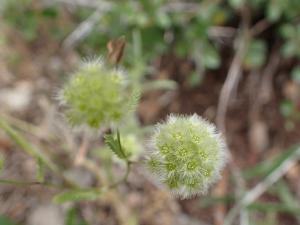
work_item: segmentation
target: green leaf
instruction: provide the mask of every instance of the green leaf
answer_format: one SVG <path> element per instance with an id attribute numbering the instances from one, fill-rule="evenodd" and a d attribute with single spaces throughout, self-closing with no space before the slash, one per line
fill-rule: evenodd
<path id="1" fill-rule="evenodd" d="M 292 73 L 292 78 L 294 82 L 300 85 L 300 66 L 296 66 L 298 67 L 293 68 Z"/>
<path id="2" fill-rule="evenodd" d="M 296 218 L 299 224 L 300 221 L 300 217 L 299 213 L 300 209 L 300 205 L 297 200 L 298 199 L 295 199 L 294 195 L 291 191 L 288 185 L 284 181 L 280 181 L 276 186 L 275 185 L 277 193 L 281 201 L 285 204 L 287 208 L 292 209 L 296 209 L 291 212 L 295 214 L 295 218 Z"/>
<path id="3" fill-rule="evenodd" d="M 70 209 L 69 209 L 67 213 L 65 221 L 65 225 L 88 225 L 88 223 L 82 219 L 78 211 L 79 210 L 74 207 Z"/>
<path id="4" fill-rule="evenodd" d="M 127 157 L 125 153 L 123 147 L 122 149 L 121 143 L 119 131 L 117 131 L 117 137 L 115 138 L 113 134 L 111 134 L 105 135 L 105 142 L 108 147 L 121 159 L 126 159 Z"/>
<path id="5" fill-rule="evenodd" d="M 45 165 L 41 159 L 42 158 L 38 158 L 37 161 L 37 168 L 36 177 L 39 182 L 44 182 L 45 166 Z"/>
<path id="6" fill-rule="evenodd" d="M 133 58 L 137 61 L 141 59 L 143 55 L 142 52 L 143 54 L 142 43 L 142 39 L 140 30 L 136 29 L 135 28 L 132 32 L 133 51 Z"/>
<path id="7" fill-rule="evenodd" d="M 8 136 L 25 152 L 33 157 L 37 160 L 39 159 L 50 169 L 55 172 L 59 172 L 58 168 L 43 151 L 42 151 L 34 146 L 28 141 L 18 132 L 3 118 L 0 117 L 0 128 L 3 129 Z"/>
<path id="8" fill-rule="evenodd" d="M 191 73 L 188 78 L 188 82 L 192 88 L 193 87 L 194 87 L 200 84 L 203 78 L 203 76 L 200 72 L 196 71 L 195 71 Z"/>
<path id="9" fill-rule="evenodd" d="M 295 34 L 296 33 L 295 28 L 293 25 L 289 24 L 285 24 L 283 25 L 279 28 L 279 32 L 282 37 L 288 39 L 288 38 L 292 38 Z"/>
<path id="10" fill-rule="evenodd" d="M 77 222 L 77 215 L 76 208 L 72 208 L 68 210 L 65 220 L 65 225 L 75 225 Z"/>
<path id="11" fill-rule="evenodd" d="M 207 43 L 207 44 L 204 45 L 203 52 L 203 63 L 206 68 L 213 69 L 217 69 L 220 65 L 220 61 L 221 63 L 220 57 L 215 47 Z"/>
<path id="12" fill-rule="evenodd" d="M 4 167 L 4 164 L 5 160 L 4 159 L 4 155 L 0 153 L 0 174 Z"/>
<path id="13" fill-rule="evenodd" d="M 253 69 L 258 68 L 264 64 L 265 63 L 266 53 L 267 50 L 265 42 L 260 40 L 253 40 L 250 44 L 244 60 L 244 65 L 248 68 Z"/>
<path id="14" fill-rule="evenodd" d="M 43 17 L 45 17 L 51 19 L 55 19 L 58 15 L 58 10 L 56 8 L 51 7 L 43 9 L 41 13 Z"/>
<path id="15" fill-rule="evenodd" d="M 268 203 L 256 202 L 258 203 L 253 203 L 248 206 L 247 205 L 247 209 L 252 210 L 256 210 L 260 212 L 282 212 L 295 214 L 299 213 L 300 208 L 298 207 L 292 207 L 285 204 L 279 203 Z"/>
<path id="16" fill-rule="evenodd" d="M 60 204 L 60 203 L 71 202 L 87 200 L 91 200 L 89 201 L 95 200 L 99 197 L 102 192 L 98 190 L 70 190 L 72 191 L 68 191 L 58 194 L 53 198 L 53 202 Z"/>
<path id="17" fill-rule="evenodd" d="M 189 49 L 186 43 L 187 42 L 179 41 L 178 41 L 175 46 L 175 52 L 177 56 L 181 57 L 185 57 L 188 53 Z"/>
<path id="18" fill-rule="evenodd" d="M 0 224 L 3 225 L 15 225 L 17 224 L 13 222 L 5 216 L 1 215 L 0 216 Z"/>
<path id="19" fill-rule="evenodd" d="M 284 151 L 276 156 L 270 159 L 268 159 L 251 168 L 244 171 L 243 174 L 246 179 L 256 178 L 260 177 L 264 177 L 270 174 L 286 160 L 290 158 L 296 156 L 294 155 L 300 154 L 300 146 L 298 145 L 296 146 L 295 146 L 286 151 Z"/>
<path id="20" fill-rule="evenodd" d="M 245 0 L 229 0 L 229 5 L 230 3 L 231 7 L 235 8 L 239 8 L 243 5 L 245 4 Z"/>
<path id="21" fill-rule="evenodd" d="M 291 116 L 294 110 L 294 105 L 292 101 L 288 100 L 285 100 L 281 102 L 280 105 L 280 110 L 281 114 L 285 117 L 287 117 Z"/>
<path id="22" fill-rule="evenodd" d="M 171 19 L 168 14 L 167 14 L 161 10 L 157 10 L 156 15 L 156 21 L 157 25 L 163 28 L 167 28 L 171 26 L 172 22 Z"/>
<path id="23" fill-rule="evenodd" d="M 260 202 L 256 202 L 247 206 L 247 209 L 251 210 L 255 210 L 263 212 L 273 212 L 271 211 L 282 212 L 290 213 L 294 214 L 299 212 L 299 207 L 296 205 L 290 205 L 283 203 L 270 203 Z M 228 204 L 234 202 L 234 196 L 230 195 L 225 195 L 227 196 L 217 197 L 203 197 L 203 198 L 199 203 L 201 208 L 206 208 L 219 204 Z"/>
<path id="24" fill-rule="evenodd" d="M 203 196 L 199 202 L 199 206 L 202 208 L 208 208 L 215 205 L 220 204 L 228 204 L 232 203 L 236 200 L 234 195 L 229 194 L 227 195 L 217 197 L 211 196 Z"/>
<path id="25" fill-rule="evenodd" d="M 271 22 L 275 22 L 275 21 L 279 20 L 282 14 L 282 9 L 280 5 L 277 1 L 270 1 L 270 4 L 268 4 L 267 13 L 267 17 Z"/>
<path id="26" fill-rule="evenodd" d="M 136 87 L 133 87 L 133 88 L 132 92 L 128 101 L 128 112 L 132 112 L 135 111 L 139 102 L 141 97 L 141 93 L 140 88 Z"/>
<path id="27" fill-rule="evenodd" d="M 281 51 L 284 57 L 288 58 L 292 57 L 296 54 L 297 50 L 297 46 L 296 48 L 293 43 L 292 44 L 291 40 L 287 40 L 282 47 Z"/>

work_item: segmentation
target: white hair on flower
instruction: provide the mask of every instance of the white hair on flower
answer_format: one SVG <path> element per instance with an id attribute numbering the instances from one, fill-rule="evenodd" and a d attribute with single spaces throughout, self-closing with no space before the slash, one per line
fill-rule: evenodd
<path id="1" fill-rule="evenodd" d="M 151 140 L 151 150 L 148 161 L 148 167 L 171 192 L 176 196 L 185 199 L 200 194 L 205 194 L 210 186 L 220 178 L 220 172 L 223 168 L 228 158 L 224 140 L 214 125 L 196 114 L 190 116 L 178 115 L 169 115 L 165 123 L 158 123 Z"/>

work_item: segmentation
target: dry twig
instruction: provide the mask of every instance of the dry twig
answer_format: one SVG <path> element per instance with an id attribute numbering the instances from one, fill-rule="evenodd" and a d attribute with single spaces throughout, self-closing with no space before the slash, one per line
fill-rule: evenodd
<path id="1" fill-rule="evenodd" d="M 248 43 L 248 41 L 243 38 L 239 41 L 237 51 L 234 57 L 231 65 L 229 69 L 227 77 L 223 86 L 221 90 L 219 100 L 217 113 L 216 120 L 217 125 L 221 131 L 225 134 L 226 132 L 225 121 L 228 105 L 233 92 L 238 83 L 239 78 L 242 71 L 242 60 L 244 57 L 246 50 L 246 43 Z"/>
<path id="2" fill-rule="evenodd" d="M 111 9 L 111 5 L 110 4 L 108 5 L 99 7 L 93 14 L 89 16 L 86 20 L 79 24 L 79 26 L 64 40 L 63 44 L 63 48 L 66 49 L 73 47 L 80 41 L 90 34 L 94 27 L 100 19 L 104 12 L 109 10 Z"/>

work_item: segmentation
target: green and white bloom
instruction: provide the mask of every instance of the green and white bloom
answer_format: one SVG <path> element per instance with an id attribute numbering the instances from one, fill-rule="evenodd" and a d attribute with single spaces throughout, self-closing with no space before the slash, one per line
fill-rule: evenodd
<path id="1" fill-rule="evenodd" d="M 59 97 L 62 102 L 66 107 L 65 115 L 71 125 L 76 126 L 85 124 L 92 128 L 99 128 L 101 125 L 119 122 L 132 108 L 134 99 L 132 95 L 128 91 L 128 90 L 124 74 L 119 70 L 106 67 L 104 63 L 98 59 L 92 61 L 83 63 L 73 75 L 64 87 Z"/>
<path id="2" fill-rule="evenodd" d="M 168 117 L 167 122 L 156 125 L 156 130 L 152 138 L 150 154 L 147 163 L 148 167 L 153 174 L 157 175 L 162 183 L 169 188 L 172 193 L 183 199 L 191 197 L 198 194 L 203 194 L 207 192 L 208 188 L 220 178 L 220 173 L 225 164 L 228 157 L 224 142 L 220 134 L 216 131 L 216 127 L 199 116 L 195 114 L 191 116 L 176 116 L 172 115 Z"/>

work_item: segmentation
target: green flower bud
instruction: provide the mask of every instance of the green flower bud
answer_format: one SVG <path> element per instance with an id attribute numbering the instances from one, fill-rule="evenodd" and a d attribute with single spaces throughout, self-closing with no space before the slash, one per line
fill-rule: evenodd
<path id="1" fill-rule="evenodd" d="M 131 110 L 132 104 L 132 96 L 128 95 L 127 86 L 124 77 L 120 70 L 113 69 L 107 67 L 99 59 L 89 62 L 83 63 L 63 88 L 60 98 L 66 107 L 65 115 L 72 126 L 85 124 L 92 128 L 99 128 L 101 125 L 113 122 L 119 122 L 127 112 Z"/>
<path id="2" fill-rule="evenodd" d="M 170 191 L 182 199 L 191 197 L 198 194 L 203 194 L 207 192 L 208 188 L 220 178 L 220 172 L 224 166 L 227 159 L 227 153 L 224 142 L 220 134 L 216 130 L 215 126 L 199 116 L 195 114 L 191 116 L 169 116 L 166 122 L 158 125 L 156 131 L 152 137 L 151 150 L 147 163 L 148 167 L 152 173 L 158 176 L 161 182 L 170 189 Z"/>
<path id="3" fill-rule="evenodd" d="M 126 134 L 128 135 L 123 135 L 121 138 L 121 144 L 123 147 L 126 155 L 129 159 L 134 160 L 138 157 L 142 150 L 142 147 L 138 140 L 136 135 L 132 134 Z"/>

